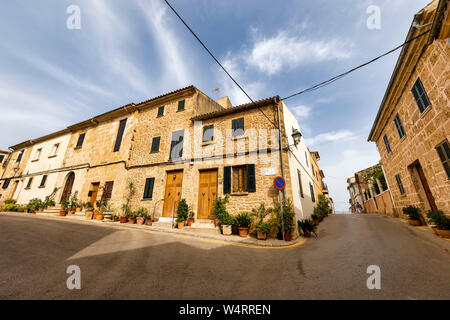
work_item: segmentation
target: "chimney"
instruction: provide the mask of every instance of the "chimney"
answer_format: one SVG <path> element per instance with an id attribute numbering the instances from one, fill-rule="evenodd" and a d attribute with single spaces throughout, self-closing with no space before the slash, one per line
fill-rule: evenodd
<path id="1" fill-rule="evenodd" d="M 220 98 L 217 100 L 218 104 L 219 104 L 225 108 L 228 109 L 228 108 L 232 108 L 232 105 L 228 97 L 229 96 L 225 96 L 225 97 Z"/>

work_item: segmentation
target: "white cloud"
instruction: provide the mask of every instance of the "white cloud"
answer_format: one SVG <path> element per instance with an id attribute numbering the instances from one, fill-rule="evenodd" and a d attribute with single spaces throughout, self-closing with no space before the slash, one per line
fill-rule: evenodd
<path id="1" fill-rule="evenodd" d="M 346 59 L 350 57 L 351 53 L 350 49 L 353 45 L 339 39 L 321 40 L 310 39 L 303 37 L 290 36 L 287 31 L 280 31 L 276 36 L 269 38 L 256 39 L 250 52 L 246 57 L 246 61 L 248 65 L 256 68 L 260 71 L 272 75 L 284 69 L 293 69 L 305 64 L 324 61 Z"/>
<path id="2" fill-rule="evenodd" d="M 355 138 L 356 136 L 357 135 L 353 132 L 348 130 L 337 130 L 339 131 L 334 131 L 330 132 L 322 133 L 312 138 L 307 138 L 308 145 L 315 146 L 323 144 L 329 142 L 343 141 L 347 141 Z"/>
<path id="3" fill-rule="evenodd" d="M 312 107 L 304 105 L 298 105 L 300 106 L 292 107 L 291 109 L 296 117 L 300 119 L 307 119 L 311 114 Z"/>

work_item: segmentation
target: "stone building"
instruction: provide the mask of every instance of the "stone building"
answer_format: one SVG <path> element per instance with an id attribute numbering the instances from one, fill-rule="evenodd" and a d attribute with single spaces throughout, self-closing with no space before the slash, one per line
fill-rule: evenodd
<path id="1" fill-rule="evenodd" d="M 424 35 L 404 46 L 401 52 L 368 139 L 369 141 L 376 142 L 388 184 L 391 190 L 396 214 L 401 214 L 402 206 L 415 205 L 422 209 L 423 213 L 431 209 L 439 209 L 450 214 L 450 148 L 449 143 L 450 127 L 450 24 L 448 0 L 435 0 L 415 15 L 406 40 L 410 40 L 424 33 Z"/>
<path id="2" fill-rule="evenodd" d="M 17 199 L 17 196 L 20 189 L 19 186 L 23 180 L 22 176 L 26 165 L 30 156 L 31 152 L 31 148 L 29 148 L 30 141 L 27 141 L 11 147 L 9 148 L 13 151 L 6 157 L 6 160 L 3 160 L 2 169 L 2 177 L 0 180 L 0 203 L 6 199 L 13 198 Z"/>

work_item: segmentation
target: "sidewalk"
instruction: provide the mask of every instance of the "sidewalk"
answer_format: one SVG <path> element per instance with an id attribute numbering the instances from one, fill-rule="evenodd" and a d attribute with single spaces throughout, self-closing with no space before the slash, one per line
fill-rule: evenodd
<path id="1" fill-rule="evenodd" d="M 100 226 L 127 229 L 139 229 L 148 232 L 156 232 L 170 234 L 181 237 L 192 238 L 206 239 L 217 242 L 225 242 L 236 245 L 241 245 L 246 247 L 259 248 L 288 248 L 297 246 L 303 244 L 307 238 L 301 237 L 288 242 L 281 240 L 270 238 L 266 240 L 259 240 L 249 236 L 244 238 L 236 235 L 228 235 L 230 236 L 219 234 L 215 235 L 211 234 L 204 234 L 198 233 L 188 227 L 181 229 L 142 225 L 106 221 L 90 220 L 85 219 L 84 215 L 76 215 L 58 216 L 45 213 L 38 213 L 34 214 L 14 212 L 0 212 L 1 215 L 17 216 L 62 221 L 83 224 L 88 224 Z"/>

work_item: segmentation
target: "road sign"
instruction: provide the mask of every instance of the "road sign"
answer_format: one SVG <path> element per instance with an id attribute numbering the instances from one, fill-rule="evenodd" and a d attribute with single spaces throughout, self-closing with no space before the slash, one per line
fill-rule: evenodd
<path id="1" fill-rule="evenodd" d="M 274 184 L 275 188 L 281 191 L 282 189 L 283 191 L 286 185 L 286 183 L 285 180 L 281 177 L 279 176 L 274 179 Z"/>

